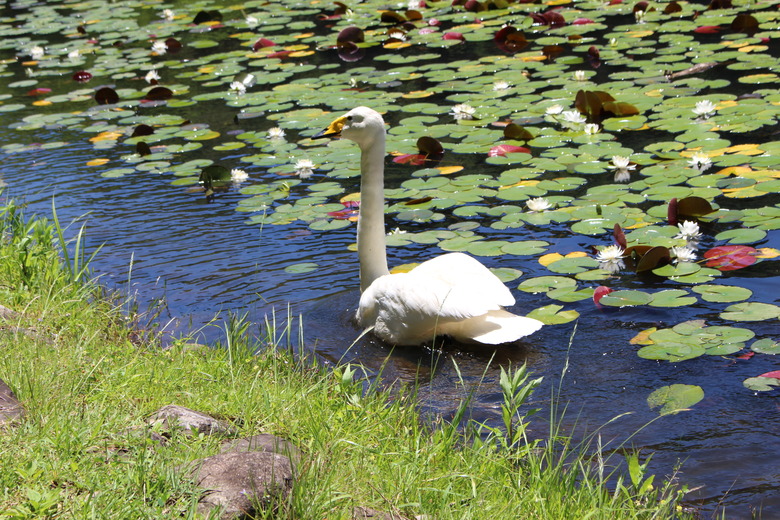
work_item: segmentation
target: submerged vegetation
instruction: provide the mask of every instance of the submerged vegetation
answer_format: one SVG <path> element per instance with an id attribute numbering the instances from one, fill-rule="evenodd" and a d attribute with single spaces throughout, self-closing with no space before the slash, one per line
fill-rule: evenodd
<path id="1" fill-rule="evenodd" d="M 186 477 L 181 464 L 218 452 L 221 439 L 214 436 L 167 432 L 148 424 L 147 417 L 163 405 L 174 403 L 210 413 L 231 423 L 236 437 L 269 432 L 291 440 L 304 451 L 290 497 L 261 516 L 301 520 L 350 519 L 357 505 L 394 514 L 393 518 L 537 518 L 654 519 L 687 517 L 679 507 L 683 491 L 646 473 L 647 460 L 624 447 L 602 446 L 600 436 L 578 446 L 554 426 L 546 433 L 534 430 L 526 402 L 539 382 L 524 367 L 501 369 L 503 428 L 494 428 L 464 419 L 469 395 L 464 393 L 458 415 L 453 420 L 422 424 L 416 408 L 414 388 L 382 388 L 378 381 L 368 384 L 354 364 L 327 368 L 310 355 L 294 353 L 301 338 L 291 324 L 268 323 L 254 336 L 246 321 L 234 316 L 226 321 L 224 341 L 211 348 L 182 341 L 163 350 L 154 340 L 142 341 L 117 306 L 105 298 L 101 289 L 85 276 L 89 264 L 77 264 L 59 248 L 60 224 L 39 218 L 25 219 L 17 205 L 10 203 L 4 208 L 0 249 L 0 281 L 4 302 L 19 313 L 7 316 L 0 331 L 4 339 L 0 373 L 23 404 L 27 414 L 0 431 L 0 518 L 192 518 L 201 492 Z"/>

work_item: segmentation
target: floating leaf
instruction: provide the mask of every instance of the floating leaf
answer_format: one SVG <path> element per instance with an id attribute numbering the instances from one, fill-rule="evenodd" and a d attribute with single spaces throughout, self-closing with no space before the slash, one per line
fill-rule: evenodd
<path id="1" fill-rule="evenodd" d="M 528 148 L 520 146 L 503 144 L 492 147 L 488 152 L 488 157 L 505 156 L 510 153 L 524 153 L 529 154 L 532 152 Z"/>
<path id="2" fill-rule="evenodd" d="M 686 410 L 702 400 L 704 396 L 704 392 L 702 388 L 696 385 L 674 384 L 673 385 L 665 386 L 655 390 L 647 398 L 648 405 L 652 409 L 660 407 L 659 414 L 666 415 L 680 412 Z"/>
<path id="3" fill-rule="evenodd" d="M 311 262 L 301 262 L 303 263 L 292 264 L 285 267 L 284 272 L 291 274 L 303 274 L 314 271 L 319 267 L 317 263 Z"/>
<path id="4" fill-rule="evenodd" d="M 653 298 L 651 294 L 646 293 L 634 290 L 616 290 L 602 297 L 600 302 L 604 305 L 619 307 L 645 305 L 651 302 Z"/>
<path id="5" fill-rule="evenodd" d="M 769 391 L 774 389 L 780 386 L 780 378 L 771 378 L 758 376 L 746 379 L 743 381 L 743 385 L 747 388 L 754 391 Z"/>
<path id="6" fill-rule="evenodd" d="M 111 104 L 115 104 L 119 101 L 119 97 L 116 91 L 109 87 L 102 87 L 96 91 L 95 95 L 95 99 L 97 103 L 102 105 Z"/>
<path id="7" fill-rule="evenodd" d="M 752 351 L 764 354 L 768 354 L 773 355 L 780 354 L 780 341 L 776 341 L 770 338 L 766 338 L 755 341 L 750 347 Z"/>
<path id="8" fill-rule="evenodd" d="M 710 214 L 715 211 L 712 207 L 709 201 L 701 197 L 695 196 L 688 196 L 676 201 L 676 213 L 677 217 L 697 217 Z"/>
<path id="9" fill-rule="evenodd" d="M 679 362 L 699 357 L 705 354 L 705 348 L 699 344 L 686 342 L 684 343 L 677 343 L 669 341 L 661 344 L 655 344 L 643 347 L 637 352 L 638 356 L 645 359 L 660 360 L 665 360 L 671 362 Z"/>
<path id="10" fill-rule="evenodd" d="M 711 249 L 704 253 L 704 258 L 708 259 L 705 266 L 715 268 L 721 271 L 727 271 L 741 269 L 750 266 L 756 262 L 756 255 L 758 252 L 755 248 L 741 245 L 734 245 L 732 246 L 719 246 Z"/>
<path id="11" fill-rule="evenodd" d="M 780 318 L 780 309 L 777 305 L 758 302 L 745 302 L 732 305 L 726 308 L 720 315 L 721 318 L 736 321 L 761 321 Z"/>
<path id="12" fill-rule="evenodd" d="M 719 285 L 704 285 L 691 288 L 693 291 L 700 294 L 703 300 L 711 302 L 735 302 L 745 300 L 752 295 L 752 291 L 743 287 Z"/>
<path id="13" fill-rule="evenodd" d="M 571 322 L 579 317 L 579 313 L 575 310 L 562 310 L 563 306 L 553 304 L 535 309 L 526 315 L 526 316 L 542 321 L 545 325 L 561 324 Z"/>

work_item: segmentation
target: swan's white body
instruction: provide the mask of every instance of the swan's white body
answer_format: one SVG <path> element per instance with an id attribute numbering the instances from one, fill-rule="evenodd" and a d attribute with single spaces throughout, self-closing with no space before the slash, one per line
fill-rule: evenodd
<path id="1" fill-rule="evenodd" d="M 380 113 L 365 107 L 358 107 L 333 122 L 320 136 L 340 136 L 356 142 L 361 150 L 361 201 L 357 238 L 360 267 L 361 296 L 356 317 L 362 327 L 372 327 L 375 335 L 393 345 L 417 345 L 431 340 L 438 335 L 448 335 L 459 341 L 499 344 L 515 341 L 538 330 L 543 325 L 539 320 L 515 315 L 502 308 L 514 304 L 515 300 L 508 288 L 488 269 L 477 260 L 463 253 L 449 253 L 424 262 L 407 273 L 390 274 L 387 265 L 385 247 L 384 208 L 384 188 L 385 128 Z"/>

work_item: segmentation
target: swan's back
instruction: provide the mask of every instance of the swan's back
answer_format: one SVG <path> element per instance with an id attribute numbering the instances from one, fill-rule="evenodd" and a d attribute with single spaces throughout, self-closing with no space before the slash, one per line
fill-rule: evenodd
<path id="1" fill-rule="evenodd" d="M 410 272 L 386 275 L 375 280 L 362 294 L 356 318 L 362 326 L 374 326 L 374 333 L 387 342 L 399 345 L 413 345 L 432 340 L 437 335 L 447 334 L 460 341 L 476 341 L 481 343 L 496 344 L 515 341 L 539 329 L 543 323 L 531 318 L 520 317 L 503 310 L 503 306 L 512 306 L 515 301 L 509 290 L 498 278 L 476 259 L 462 253 L 450 253 L 422 263 Z"/>

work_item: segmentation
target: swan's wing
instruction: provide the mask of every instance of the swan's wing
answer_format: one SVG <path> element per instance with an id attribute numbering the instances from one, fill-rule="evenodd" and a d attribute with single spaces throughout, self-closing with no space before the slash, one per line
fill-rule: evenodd
<path id="1" fill-rule="evenodd" d="M 460 341 L 475 341 L 480 343 L 497 345 L 516 341 L 540 329 L 544 324 L 540 321 L 532 318 L 516 315 L 504 310 L 495 310 L 482 315 L 457 322 L 446 324 L 440 331 Z"/>
<path id="2" fill-rule="evenodd" d="M 446 287 L 447 296 L 444 300 L 445 313 L 466 317 L 474 316 L 514 304 L 515 300 L 510 291 L 491 271 L 476 259 L 463 253 L 449 253 L 424 262 L 408 273 L 422 280 L 436 280 L 442 282 Z"/>

